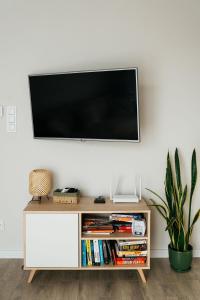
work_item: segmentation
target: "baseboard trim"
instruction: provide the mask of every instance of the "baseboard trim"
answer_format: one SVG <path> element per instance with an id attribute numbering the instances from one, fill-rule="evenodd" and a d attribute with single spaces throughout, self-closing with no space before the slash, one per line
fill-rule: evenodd
<path id="1" fill-rule="evenodd" d="M 0 259 L 12 259 L 16 258 L 21 259 L 23 258 L 23 251 L 19 251 L 5 250 L 0 250 Z M 154 258 L 167 258 L 168 256 L 168 250 L 166 249 L 152 249 L 151 252 L 151 257 Z M 200 257 L 200 250 L 193 250 L 193 257 Z"/>
<path id="2" fill-rule="evenodd" d="M 164 258 L 168 257 L 168 249 L 161 249 L 155 250 L 157 249 L 152 249 L 151 252 L 151 257 L 154 258 Z M 198 248 L 197 250 L 193 250 L 193 257 L 200 257 L 200 251 Z"/>
<path id="3" fill-rule="evenodd" d="M 163 249 L 155 250 L 157 249 L 152 249 L 151 252 L 151 258 L 164 258 L 168 257 L 168 251 L 167 249 Z"/>
<path id="4" fill-rule="evenodd" d="M 23 251 L 19 251 L 15 250 L 17 251 L 7 250 L 0 250 L 0 258 L 3 259 L 12 259 L 16 258 L 19 259 L 23 258 Z"/>

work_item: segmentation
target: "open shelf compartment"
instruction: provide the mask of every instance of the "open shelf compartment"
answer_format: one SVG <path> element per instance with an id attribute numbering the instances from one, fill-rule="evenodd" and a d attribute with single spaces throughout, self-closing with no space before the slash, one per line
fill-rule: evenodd
<path id="1" fill-rule="evenodd" d="M 80 238 L 81 236 L 80 243 L 80 265 L 81 269 L 86 270 L 92 270 L 96 269 L 101 270 L 112 270 L 116 269 L 120 270 L 127 269 L 150 269 L 150 229 L 149 231 L 150 215 L 146 212 L 143 213 L 143 214 L 146 221 L 146 231 L 144 236 L 136 236 L 131 233 L 127 233 L 125 232 L 123 233 L 115 231 L 115 232 L 108 234 L 85 234 L 82 230 L 83 218 L 84 220 L 85 215 L 93 216 L 100 215 L 107 216 L 112 214 L 112 212 L 101 213 L 97 212 L 99 213 L 85 213 L 87 214 L 83 213 L 80 215 Z M 97 265 L 88 266 L 82 265 L 82 241 L 86 241 L 89 240 L 99 240 L 112 241 L 125 240 L 129 241 L 132 240 L 137 241 L 144 240 L 147 245 L 147 249 L 146 262 L 144 263 L 122 264 L 122 265 L 110 263 L 96 266 Z M 121 214 L 127 214 L 123 212 L 122 212 Z"/>

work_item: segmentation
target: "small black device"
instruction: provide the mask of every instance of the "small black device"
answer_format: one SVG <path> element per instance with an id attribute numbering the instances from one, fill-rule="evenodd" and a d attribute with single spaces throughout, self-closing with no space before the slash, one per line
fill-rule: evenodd
<path id="1" fill-rule="evenodd" d="M 101 203 L 105 203 L 105 198 L 102 196 L 98 196 L 98 197 L 94 199 L 94 203 L 98 203 L 97 204 Z"/>
<path id="2" fill-rule="evenodd" d="M 66 193 L 64 194 L 69 193 L 77 193 L 80 191 L 76 188 L 73 188 L 67 187 L 63 189 L 57 189 L 53 192 Z"/>

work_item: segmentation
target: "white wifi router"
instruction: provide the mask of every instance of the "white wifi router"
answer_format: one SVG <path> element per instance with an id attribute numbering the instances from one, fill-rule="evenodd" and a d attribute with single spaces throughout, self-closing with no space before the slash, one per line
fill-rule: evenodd
<path id="1" fill-rule="evenodd" d="M 112 181 L 111 180 L 110 189 L 110 200 L 111 200 L 115 203 L 138 203 L 141 199 L 141 194 L 142 184 L 141 175 L 139 178 L 139 195 L 137 195 L 136 180 L 135 181 L 135 193 L 133 194 L 118 194 L 117 191 L 119 185 L 119 181 L 116 190 L 114 194 L 113 193 Z"/>

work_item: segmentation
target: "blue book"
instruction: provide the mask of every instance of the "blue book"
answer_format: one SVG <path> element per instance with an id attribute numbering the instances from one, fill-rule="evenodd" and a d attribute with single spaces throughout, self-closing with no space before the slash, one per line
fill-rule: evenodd
<path id="1" fill-rule="evenodd" d="M 103 249 L 103 245 L 102 240 L 98 240 L 99 245 L 100 259 L 100 264 L 103 265 L 104 263 Z"/>
<path id="2" fill-rule="evenodd" d="M 86 267 L 87 265 L 87 257 L 86 248 L 86 244 L 85 240 L 82 240 L 82 266 Z"/>

